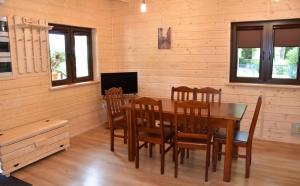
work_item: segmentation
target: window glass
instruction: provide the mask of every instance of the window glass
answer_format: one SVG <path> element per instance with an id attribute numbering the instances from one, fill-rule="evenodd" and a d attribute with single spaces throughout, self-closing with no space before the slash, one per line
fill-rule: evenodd
<path id="1" fill-rule="evenodd" d="M 238 48 L 238 62 L 237 73 L 237 77 L 247 77 L 258 78 L 259 76 L 260 57 L 260 48 Z"/>
<path id="2" fill-rule="evenodd" d="M 84 35 L 75 35 L 75 48 L 76 66 L 76 77 L 84 77 L 89 76 L 89 67 L 88 46 L 88 37 Z"/>
<path id="3" fill-rule="evenodd" d="M 299 56 L 299 47 L 274 47 L 273 70 L 272 68 L 272 78 L 283 79 L 296 79 L 297 77 L 298 62 Z"/>
<path id="4" fill-rule="evenodd" d="M 67 65 L 66 60 L 65 35 L 63 34 L 56 34 L 50 33 L 49 35 L 50 55 L 51 67 L 52 77 L 52 81 L 62 80 L 67 79 Z"/>

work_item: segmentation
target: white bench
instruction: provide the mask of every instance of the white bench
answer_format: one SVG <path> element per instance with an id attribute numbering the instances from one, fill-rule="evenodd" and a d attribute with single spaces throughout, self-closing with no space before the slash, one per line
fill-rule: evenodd
<path id="1" fill-rule="evenodd" d="M 7 176 L 12 172 L 41 159 L 52 154 L 65 149 L 69 147 L 70 145 L 68 124 L 68 120 L 44 120 L 41 121 L 0 132 L 0 151 L 1 173 Z"/>

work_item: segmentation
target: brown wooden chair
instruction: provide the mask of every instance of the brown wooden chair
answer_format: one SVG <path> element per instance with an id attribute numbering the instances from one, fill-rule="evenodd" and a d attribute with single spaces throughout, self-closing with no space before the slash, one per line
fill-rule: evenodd
<path id="1" fill-rule="evenodd" d="M 217 89 L 210 87 L 205 87 L 203 88 L 195 89 L 195 99 L 198 100 L 211 103 L 221 103 L 222 91 L 222 89 Z M 237 159 L 238 151 L 238 147 L 234 147 L 234 159 Z M 235 127 L 235 131 L 239 131 L 240 129 L 240 123 L 238 122 Z M 219 129 L 214 129 L 214 131 L 224 131 L 226 130 L 221 128 L 221 129 L 217 128 Z M 222 147 L 220 144 L 218 151 L 221 152 L 222 152 Z M 221 161 L 221 155 L 218 155 L 218 160 Z"/>
<path id="2" fill-rule="evenodd" d="M 191 88 L 186 86 L 181 86 L 177 87 L 172 87 L 171 94 L 171 100 L 180 101 L 196 100 L 195 99 L 195 88 Z M 181 156 L 181 163 L 183 163 L 183 160 L 185 156 L 185 150 L 183 150 Z M 187 153 L 187 158 L 189 158 L 189 151 L 187 148 L 186 155 Z"/>
<path id="3" fill-rule="evenodd" d="M 197 100 L 204 102 L 215 103 L 221 103 L 221 99 L 222 89 L 217 89 L 210 87 L 206 87 L 202 88 L 197 88 L 193 91 L 195 91 L 194 95 L 196 101 Z M 219 150 L 220 151 L 222 151 L 222 145 Z M 218 131 L 220 129 L 215 129 L 215 131 Z M 221 160 L 221 156 L 220 155 L 219 160 Z M 239 128 L 240 127 L 237 127 L 237 131 Z M 188 158 L 188 153 L 187 156 Z"/>
<path id="4" fill-rule="evenodd" d="M 209 103 L 207 103 L 196 101 L 185 101 L 181 102 L 175 102 L 175 108 L 174 110 L 175 116 L 174 120 L 175 124 L 175 178 L 178 174 L 178 155 L 179 151 L 184 151 L 184 149 L 202 149 L 206 150 L 205 178 L 206 182 L 208 179 L 208 170 L 210 159 L 211 137 L 211 130 L 209 122 L 210 114 L 210 107 Z"/>
<path id="5" fill-rule="evenodd" d="M 107 104 L 107 109 L 109 125 L 111 138 L 111 150 L 113 153 L 114 149 L 114 139 L 115 137 L 124 138 L 124 144 L 128 143 L 127 142 L 127 125 L 126 116 L 124 110 L 121 109 L 121 107 L 124 103 L 124 100 L 122 88 L 116 88 L 114 87 L 108 90 L 105 90 L 105 97 Z M 115 129 L 123 129 L 125 134 L 121 135 L 115 134 Z"/>
<path id="6" fill-rule="evenodd" d="M 261 95 L 258 99 L 254 113 L 249 132 L 239 131 L 236 132 L 233 143 L 236 146 L 242 147 L 246 148 L 246 155 L 239 155 L 239 157 L 246 158 L 246 167 L 245 165 L 246 172 L 245 177 L 249 179 L 250 172 L 250 168 L 252 156 L 252 145 L 253 137 L 258 118 L 262 102 L 262 98 Z M 217 157 L 220 152 L 216 149 L 219 149 L 219 146 L 222 146 L 222 144 L 226 144 L 226 134 L 220 133 L 215 135 L 214 139 L 213 152 L 213 171 L 216 171 L 217 163 Z"/>
<path id="7" fill-rule="evenodd" d="M 184 86 L 180 86 L 178 87 L 172 87 L 171 94 L 171 100 L 182 101 L 190 100 L 194 100 L 195 98 L 194 91 L 195 89 Z"/>
<path id="8" fill-rule="evenodd" d="M 149 144 L 150 153 L 150 157 L 152 157 L 152 148 L 153 144 L 160 144 L 161 160 L 161 174 L 164 174 L 164 169 L 165 155 L 174 145 L 174 139 L 173 141 L 174 134 L 172 126 L 166 126 L 163 124 L 162 104 L 161 100 L 155 100 L 151 98 L 145 97 L 141 97 L 132 101 L 132 116 L 135 128 L 136 150 L 136 155 L 135 164 L 136 168 L 139 168 L 139 149 L 148 144 Z M 165 143 L 169 143 L 170 145 L 166 150 L 165 148 Z M 140 146 L 140 141 L 145 142 Z"/>
<path id="9" fill-rule="evenodd" d="M 216 102 L 221 103 L 221 97 L 222 89 L 216 89 L 209 87 L 203 87 L 205 88 L 200 88 L 199 90 L 198 87 L 195 91 L 195 100 L 198 100 L 213 103 L 211 102 Z M 216 98 L 217 97 L 219 98 Z"/>

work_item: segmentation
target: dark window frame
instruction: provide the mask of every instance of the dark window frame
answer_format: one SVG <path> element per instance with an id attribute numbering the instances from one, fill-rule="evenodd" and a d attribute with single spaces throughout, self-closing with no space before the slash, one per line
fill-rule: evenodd
<path id="1" fill-rule="evenodd" d="M 300 27 L 300 19 L 291 19 L 289 20 L 281 20 L 263 21 L 241 22 L 235 22 L 231 23 L 231 38 L 230 61 L 230 82 L 250 83 L 267 84 L 295 85 L 300 85 L 300 48 L 299 51 L 298 61 L 297 78 L 295 79 L 280 79 L 272 78 L 273 61 L 274 53 L 274 45 L 275 29 L 279 27 L 284 28 L 289 28 Z M 237 57 L 237 52 L 238 48 L 237 43 L 237 31 L 240 29 L 253 29 L 262 27 L 262 34 L 260 62 L 259 78 L 237 77 L 237 66 L 238 62 Z"/>
<path id="2" fill-rule="evenodd" d="M 93 69 L 93 58 L 92 37 L 92 29 L 88 28 L 79 27 L 71 26 L 56 24 L 50 24 L 48 25 L 53 26 L 53 29 L 49 31 L 49 34 L 53 33 L 56 34 L 64 34 L 65 36 L 66 61 L 67 77 L 65 80 L 59 80 L 53 81 L 51 75 L 52 86 L 57 86 L 76 83 L 90 81 L 94 80 Z M 77 35 L 83 35 L 87 36 L 88 54 L 88 67 L 89 65 L 88 71 L 89 75 L 84 77 L 76 77 L 76 67 L 75 46 L 75 42 L 74 37 Z"/>

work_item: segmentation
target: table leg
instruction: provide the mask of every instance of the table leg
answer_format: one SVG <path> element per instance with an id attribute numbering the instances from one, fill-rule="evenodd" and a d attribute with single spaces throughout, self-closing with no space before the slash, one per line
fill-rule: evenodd
<path id="1" fill-rule="evenodd" d="M 225 155 L 224 166 L 224 170 L 223 181 L 228 182 L 230 182 L 231 176 L 232 157 L 233 144 L 233 140 L 235 124 L 234 121 L 228 120 L 227 129 L 227 133 L 225 149 Z"/>
<path id="2" fill-rule="evenodd" d="M 132 120 L 132 114 L 130 109 L 128 109 L 127 112 L 128 135 L 128 161 L 134 161 L 135 157 L 135 145 L 134 132 L 134 128 Z"/>

